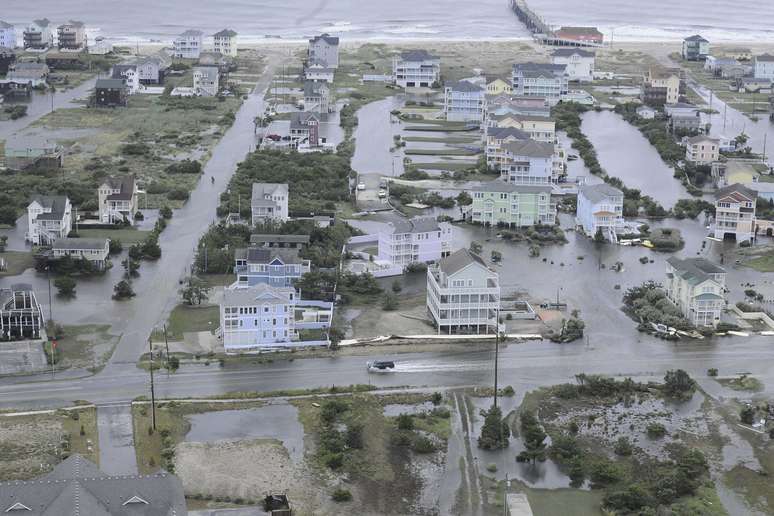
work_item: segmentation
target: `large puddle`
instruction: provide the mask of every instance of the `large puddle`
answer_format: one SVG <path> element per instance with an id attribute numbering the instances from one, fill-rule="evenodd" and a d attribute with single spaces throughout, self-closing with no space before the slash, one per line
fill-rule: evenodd
<path id="1" fill-rule="evenodd" d="M 276 439 L 282 442 L 294 462 L 299 463 L 303 457 L 303 429 L 298 419 L 298 410 L 294 406 L 287 404 L 273 404 L 262 407 L 240 410 L 229 410 L 203 413 L 187 416 L 192 426 L 186 437 L 186 441 L 193 442 L 205 442 L 223 440 L 235 440 L 265 438 Z"/>

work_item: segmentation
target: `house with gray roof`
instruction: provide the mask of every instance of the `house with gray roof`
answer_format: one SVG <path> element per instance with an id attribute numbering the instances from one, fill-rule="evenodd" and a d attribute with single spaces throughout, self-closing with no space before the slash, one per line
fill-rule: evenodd
<path id="1" fill-rule="evenodd" d="M 218 52 L 224 56 L 233 57 L 237 57 L 237 32 L 230 29 L 224 29 L 212 35 L 214 52 Z"/>
<path id="2" fill-rule="evenodd" d="M 314 63 L 307 64 L 304 69 L 304 76 L 305 80 L 319 82 L 333 83 L 335 74 L 335 68 L 330 67 L 318 62 L 312 62 Z"/>
<path id="3" fill-rule="evenodd" d="M 506 225 L 510 227 L 531 227 L 537 225 L 551 225 L 555 223 L 557 211 L 556 204 L 551 198 L 552 189 L 551 185 L 519 185 L 498 181 L 490 181 L 471 189 L 470 193 L 472 200 L 468 214 L 472 222 L 491 226 Z"/>
<path id="4" fill-rule="evenodd" d="M 269 348 L 285 347 L 298 338 L 295 327 L 295 309 L 297 294 L 292 287 L 278 287 L 263 283 L 244 288 L 228 288 L 224 290 L 223 299 L 220 305 L 220 329 L 225 350 L 229 353 L 256 351 Z"/>
<path id="5" fill-rule="evenodd" d="M 502 153 L 502 160 L 500 164 L 500 175 L 502 180 L 515 184 L 549 184 L 556 181 L 554 163 L 557 159 L 555 144 L 528 139 L 510 141 L 501 145 Z"/>
<path id="6" fill-rule="evenodd" d="M 694 61 L 704 60 L 710 53 L 710 44 L 708 40 L 697 34 L 685 38 L 682 43 L 681 55 L 683 59 Z"/>
<path id="7" fill-rule="evenodd" d="M 678 307 L 686 319 L 696 326 L 716 326 L 720 321 L 721 314 L 726 304 L 726 272 L 723 268 L 704 258 L 693 258 L 681 259 L 674 256 L 667 259 L 665 289 L 668 299 Z"/>
<path id="8" fill-rule="evenodd" d="M 23 43 L 24 49 L 38 52 L 43 51 L 53 46 L 54 39 L 51 22 L 46 18 L 34 20 L 25 27 L 23 34 Z"/>
<path id="9" fill-rule="evenodd" d="M 193 29 L 185 31 L 176 37 L 173 43 L 173 56 L 177 58 L 198 59 L 202 49 L 203 32 L 199 30 L 191 30 Z"/>
<path id="10" fill-rule="evenodd" d="M 12 50 L 16 48 L 17 44 L 15 26 L 0 19 L 0 48 L 4 48 Z"/>
<path id="11" fill-rule="evenodd" d="M 600 183 L 591 185 L 584 185 L 579 188 L 576 211 L 576 225 L 582 228 L 586 235 L 594 237 L 597 231 L 601 231 L 604 237 L 612 242 L 617 242 L 616 230 L 623 228 L 624 224 L 623 211 L 623 204 L 624 196 L 622 191 L 606 183 Z"/>
<path id="12" fill-rule="evenodd" d="M 500 307 L 500 294 L 499 275 L 487 266 L 479 256 L 463 248 L 442 259 L 437 263 L 427 267 L 427 292 L 426 303 L 428 316 L 439 333 L 469 333 L 474 334 L 498 332 L 498 318 Z"/>
<path id="13" fill-rule="evenodd" d="M 45 86 L 50 72 L 49 68 L 45 63 L 25 62 L 16 62 L 9 66 L 9 70 L 5 81 L 21 84 L 27 84 L 32 87 Z"/>
<path id="14" fill-rule="evenodd" d="M 123 79 L 109 78 L 101 78 L 96 80 L 95 89 L 94 102 L 97 107 L 118 107 L 127 105 L 128 91 L 127 86 Z"/>
<path id="15" fill-rule="evenodd" d="M 300 249 L 307 246 L 310 241 L 310 236 L 301 234 L 250 234 L 250 246 L 273 248 L 281 248 Z"/>
<path id="16" fill-rule="evenodd" d="M 65 196 L 49 196 L 39 195 L 34 197 L 27 208 L 28 228 L 25 239 L 35 245 L 52 245 L 56 240 L 67 237 L 72 229 L 72 208 L 69 198 Z"/>
<path id="17" fill-rule="evenodd" d="M 758 55 L 753 58 L 753 64 L 754 78 L 761 79 L 774 80 L 774 55 L 763 53 L 765 54 Z"/>
<path id="18" fill-rule="evenodd" d="M 553 51 L 551 55 L 553 65 L 564 65 L 567 76 L 569 81 L 574 81 L 589 82 L 593 80 L 593 76 L 595 69 L 595 52 L 578 48 L 560 48 Z"/>
<path id="19" fill-rule="evenodd" d="M 331 98 L 330 88 L 327 83 L 318 81 L 306 80 L 303 88 L 304 110 L 307 112 L 326 114 L 330 112 L 331 108 L 330 104 Z"/>
<path id="20" fill-rule="evenodd" d="M 11 515 L 48 516 L 76 515 L 125 516 L 183 516 L 188 515 L 182 484 L 178 478 L 169 473 L 162 471 L 146 475 L 126 475 L 114 476 L 104 473 L 93 463 L 78 454 L 73 454 L 55 467 L 51 472 L 32 480 L 0 482 L 0 511 Z"/>
<path id="21" fill-rule="evenodd" d="M 568 91 L 568 76 L 565 64 L 555 64 L 530 62 L 514 64 L 512 70 L 512 91 L 514 95 L 545 98 L 550 106 L 557 104 Z"/>
<path id="22" fill-rule="evenodd" d="M 16 134 L 8 138 L 5 143 L 5 157 L 6 165 L 9 169 L 16 170 L 23 170 L 32 168 L 39 169 L 50 169 L 61 168 L 62 164 L 62 148 L 55 142 L 41 136 L 31 135 L 20 135 Z"/>
<path id="23" fill-rule="evenodd" d="M 57 27 L 57 43 L 59 49 L 71 51 L 79 51 L 85 49 L 88 45 L 88 39 L 85 25 L 82 21 L 70 20 L 69 22 L 62 24 Z"/>
<path id="24" fill-rule="evenodd" d="M 252 187 L 251 204 L 251 219 L 253 226 L 259 223 L 276 222 L 283 222 L 289 219 L 288 211 L 289 193 L 288 184 L 266 183 L 253 183 Z"/>
<path id="25" fill-rule="evenodd" d="M 381 261 L 404 268 L 414 263 L 427 263 L 439 260 L 450 254 L 453 238 L 453 226 L 447 222 L 439 222 L 433 217 L 418 217 L 410 219 L 400 219 L 389 223 L 386 229 L 380 231 L 378 237 L 378 257 Z"/>
<path id="26" fill-rule="evenodd" d="M 505 160 L 505 156 L 502 149 L 503 144 L 521 140 L 529 140 L 530 136 L 527 132 L 515 127 L 507 127 L 487 126 L 485 129 L 485 151 L 487 166 L 498 171 Z"/>
<path id="27" fill-rule="evenodd" d="M 109 240 L 105 238 L 62 238 L 55 241 L 52 246 L 51 255 L 54 260 L 58 260 L 65 257 L 69 257 L 74 260 L 86 260 L 90 262 L 94 270 L 101 271 L 105 270 L 108 264 L 109 250 Z"/>
<path id="28" fill-rule="evenodd" d="M 40 339 L 44 333 L 45 323 L 41 308 L 30 284 L 14 284 L 9 287 L 0 288 L 0 340 L 23 340 Z M 9 513 L 2 505 L 8 499 L 4 497 L 3 483 L 0 483 L 0 511 L 4 510 Z"/>
<path id="29" fill-rule="evenodd" d="M 193 87 L 196 95 L 209 97 L 217 95 L 219 90 L 219 70 L 217 66 L 197 66 L 193 68 Z"/>
<path id="30" fill-rule="evenodd" d="M 328 122 L 328 115 L 325 113 L 317 113 L 304 111 L 291 113 L 291 118 L 289 128 L 289 135 L 294 147 L 302 146 L 317 147 L 326 143 L 326 137 L 322 136 L 320 124 Z"/>
<path id="31" fill-rule="evenodd" d="M 235 249 L 235 263 L 234 270 L 237 278 L 231 287 L 236 288 L 250 287 L 261 284 L 265 284 L 277 287 L 292 287 L 295 281 L 311 270 L 311 260 L 299 258 L 299 249 L 287 248 L 259 247 Z"/>
<path id="32" fill-rule="evenodd" d="M 452 121 L 467 121 L 483 123 L 487 105 L 486 92 L 485 88 L 466 80 L 447 83 L 444 87 L 444 110 L 447 120 Z"/>
<path id="33" fill-rule="evenodd" d="M 393 57 L 393 80 L 395 84 L 404 88 L 432 88 L 440 80 L 440 58 L 430 54 L 425 50 L 409 50 L 401 53 Z"/>
<path id="34" fill-rule="evenodd" d="M 325 68 L 337 69 L 339 65 L 339 57 L 338 53 L 339 47 L 339 38 L 325 33 L 309 39 L 308 46 L 307 61 L 307 65 L 315 64 Z"/>
<path id="35" fill-rule="evenodd" d="M 134 175 L 124 175 L 122 176 L 110 176 L 106 178 L 98 188 L 99 220 L 105 224 L 112 224 L 128 222 L 129 224 L 133 224 L 135 215 L 139 209 L 138 197 L 139 191 Z"/>

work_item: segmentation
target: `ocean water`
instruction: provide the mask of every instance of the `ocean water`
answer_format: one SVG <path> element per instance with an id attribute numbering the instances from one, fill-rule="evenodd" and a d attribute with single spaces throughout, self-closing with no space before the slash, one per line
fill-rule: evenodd
<path id="1" fill-rule="evenodd" d="M 0 19 L 22 26 L 31 18 L 47 17 L 57 24 L 72 18 L 84 21 L 91 36 L 102 35 L 116 42 L 170 41 L 177 34 L 188 28 L 197 28 L 211 34 L 226 27 L 236 30 L 244 43 L 268 39 L 299 40 L 324 31 L 348 39 L 359 40 L 382 39 L 524 39 L 530 36 L 509 9 L 507 0 L 219 0 L 119 0 L 33 0 L 26 2 L 0 1 Z M 714 42 L 774 40 L 774 0 L 529 0 L 529 5 L 551 25 L 593 25 L 618 41 L 678 40 L 697 31 Z"/>

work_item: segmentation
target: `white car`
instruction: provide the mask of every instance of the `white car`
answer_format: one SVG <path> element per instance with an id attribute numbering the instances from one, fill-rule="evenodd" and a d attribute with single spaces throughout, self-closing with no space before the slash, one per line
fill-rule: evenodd
<path id="1" fill-rule="evenodd" d="M 383 189 L 380 189 L 378 192 L 378 197 L 380 198 L 384 198 L 387 196 L 387 192 Z"/>
<path id="2" fill-rule="evenodd" d="M 357 184 L 357 190 L 362 191 L 366 189 L 366 187 L 365 183 L 361 182 Z"/>

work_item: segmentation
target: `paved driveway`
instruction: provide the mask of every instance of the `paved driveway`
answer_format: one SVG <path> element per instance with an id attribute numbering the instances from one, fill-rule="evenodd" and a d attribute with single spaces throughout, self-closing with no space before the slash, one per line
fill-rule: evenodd
<path id="1" fill-rule="evenodd" d="M 18 342 L 0 342 L 0 375 L 6 375 L 22 373 L 29 373 L 45 371 L 49 368 L 46 359 L 41 341 L 20 341 Z"/>

